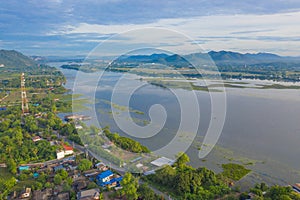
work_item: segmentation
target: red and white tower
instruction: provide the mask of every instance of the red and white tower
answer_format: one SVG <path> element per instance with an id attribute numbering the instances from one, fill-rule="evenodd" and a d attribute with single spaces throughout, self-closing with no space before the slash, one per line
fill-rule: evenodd
<path id="1" fill-rule="evenodd" d="M 23 72 L 21 75 L 21 90 L 22 106 L 22 113 L 25 114 L 29 113 L 28 101 L 27 98 L 25 84 L 25 76 Z"/>

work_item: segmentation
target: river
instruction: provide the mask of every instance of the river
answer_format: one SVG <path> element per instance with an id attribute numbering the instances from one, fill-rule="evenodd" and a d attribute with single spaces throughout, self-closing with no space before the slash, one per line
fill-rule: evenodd
<path id="1" fill-rule="evenodd" d="M 217 145 L 209 155 L 203 159 L 198 159 L 198 148 L 200 142 L 207 130 L 211 114 L 211 103 L 209 93 L 204 91 L 195 91 L 200 107 L 200 126 L 197 132 L 197 136 L 194 142 L 189 148 L 187 152 L 191 159 L 191 165 L 195 167 L 205 166 L 217 172 L 221 171 L 220 164 L 224 163 L 233 162 L 246 164 L 246 167 L 252 169 L 252 173 L 242 180 L 239 184 L 245 186 L 258 182 L 264 181 L 270 184 L 279 184 L 281 185 L 292 184 L 300 181 L 300 160 L 298 156 L 300 155 L 300 91 L 291 89 L 264 89 L 242 88 L 226 88 L 227 99 L 226 104 L 227 110 L 225 123 Z M 146 125 L 150 119 L 148 114 L 149 110 L 152 105 L 159 104 L 163 106 L 167 114 L 167 119 L 162 130 L 156 135 L 147 139 L 132 137 L 155 151 L 161 148 L 172 140 L 179 126 L 181 112 L 178 100 L 172 91 L 159 87 L 145 83 L 139 79 L 140 77 L 130 74 L 122 84 L 142 86 L 131 95 L 129 107 L 145 113 L 143 114 L 131 112 L 131 115 L 139 125 Z M 110 106 L 106 101 L 110 101 L 115 85 L 122 75 L 121 73 L 108 72 L 103 75 L 98 83 L 98 79 L 101 74 L 95 74 L 93 75 L 66 69 L 60 69 L 65 75 L 67 79 L 66 87 L 84 95 L 87 99 L 93 99 L 95 94 L 95 106 L 96 116 L 89 124 L 97 124 L 98 121 L 101 126 L 109 125 L 112 130 L 129 137 L 118 126 L 115 122 L 110 111 Z M 77 74 L 81 79 L 80 87 L 72 88 Z M 186 91 L 182 89 L 176 89 L 178 93 L 188 96 L 193 91 Z M 249 84 L 270 84 L 262 81 L 247 80 Z M 51 66 L 59 66 L 61 63 L 52 63 Z M 88 115 L 89 112 L 82 112 Z M 120 96 L 116 98 L 122 98 L 122 94 Z M 190 121 L 195 120 L 190 117 Z"/>

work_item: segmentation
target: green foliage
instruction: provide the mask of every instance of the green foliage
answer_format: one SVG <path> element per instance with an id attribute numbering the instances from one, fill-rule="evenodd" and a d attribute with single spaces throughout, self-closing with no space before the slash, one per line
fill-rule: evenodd
<path id="1" fill-rule="evenodd" d="M 34 184 L 34 188 L 35 190 L 39 190 L 43 189 L 43 184 L 40 182 L 36 181 Z"/>
<path id="2" fill-rule="evenodd" d="M 98 187 L 98 185 L 94 182 L 89 182 L 88 187 L 87 185 L 87 189 L 99 188 Z"/>
<path id="3" fill-rule="evenodd" d="M 186 165 L 190 160 L 188 156 L 186 156 L 188 155 L 182 152 L 180 152 L 179 154 L 178 152 L 176 163 L 175 161 L 175 166 L 179 168 L 182 168 L 186 166 Z"/>
<path id="4" fill-rule="evenodd" d="M 64 192 L 68 192 L 72 190 L 72 188 L 66 181 L 63 185 L 63 190 Z"/>
<path id="5" fill-rule="evenodd" d="M 287 200 L 291 199 L 292 189 L 291 187 L 283 187 L 276 185 L 274 186 L 272 186 L 265 196 L 272 199 L 273 200 Z"/>
<path id="6" fill-rule="evenodd" d="M 66 170 L 62 169 L 61 168 L 58 172 L 58 173 L 61 177 L 63 181 L 64 180 L 68 177 L 68 172 Z"/>
<path id="7" fill-rule="evenodd" d="M 120 136 L 120 135 L 116 133 L 112 133 L 109 131 L 104 131 L 105 135 L 113 142 L 118 146 L 123 149 L 131 152 L 138 153 L 149 153 L 150 151 L 148 148 L 142 145 L 138 142 L 129 138 Z"/>
<path id="8" fill-rule="evenodd" d="M 95 145 L 89 145 L 89 149 L 94 152 L 100 155 L 105 159 L 106 159 L 115 164 L 118 165 L 122 162 L 123 162 L 120 158 L 115 156 L 116 155 L 111 154 L 104 150 L 101 146 Z"/>
<path id="9" fill-rule="evenodd" d="M 137 193 L 138 192 L 139 199 L 146 200 L 155 200 L 160 199 L 160 196 L 156 195 L 154 191 L 147 185 L 149 184 L 144 183 L 142 184 L 138 187 Z"/>
<path id="10" fill-rule="evenodd" d="M 89 170 L 92 166 L 92 162 L 87 159 L 82 159 L 79 164 L 78 167 L 78 169 L 82 171 Z"/>
<path id="11" fill-rule="evenodd" d="M 73 183 L 73 178 L 72 177 L 68 177 L 67 176 L 66 181 L 69 185 L 72 185 Z"/>
<path id="12" fill-rule="evenodd" d="M 16 184 L 16 180 L 10 172 L 5 168 L 0 168 L 0 199 L 4 199 L 8 194 L 14 186 Z"/>
<path id="13" fill-rule="evenodd" d="M 17 165 L 15 161 L 11 158 L 11 159 L 8 160 L 7 165 L 9 170 L 12 174 L 16 174 L 17 172 Z"/>
<path id="14" fill-rule="evenodd" d="M 127 172 L 124 176 L 121 182 L 122 189 L 121 190 L 122 195 L 126 195 L 126 199 L 131 200 L 136 200 L 138 197 L 137 189 L 138 185 L 138 181 L 132 176 L 132 174 Z"/>
<path id="15" fill-rule="evenodd" d="M 244 177 L 246 175 L 252 170 L 247 169 L 243 166 L 238 164 L 232 163 L 228 163 L 230 164 L 222 164 L 222 166 L 223 170 L 222 175 L 233 180 L 237 181 Z"/>
<path id="16" fill-rule="evenodd" d="M 256 184 L 255 187 L 250 189 L 250 192 L 256 195 L 253 199 L 258 200 L 264 200 L 262 199 L 269 200 L 289 200 L 291 199 L 296 200 L 300 200 L 300 195 L 292 191 L 292 188 L 289 186 L 280 186 L 276 185 L 269 188 L 265 183 L 260 183 L 262 184 Z M 247 192 L 245 192 L 240 195 L 240 200 L 244 200 L 249 198 Z"/>
<path id="17" fill-rule="evenodd" d="M 156 171 L 156 173 L 152 175 L 147 176 L 147 179 L 154 183 L 162 186 L 166 188 L 177 196 L 183 199 L 189 199 L 194 200 L 203 199 L 213 199 L 224 196 L 230 192 L 230 188 L 220 179 L 218 179 L 216 174 L 212 171 L 205 168 L 201 168 L 195 169 L 185 164 L 189 161 L 188 156 L 182 154 L 179 156 L 179 162 L 174 164 L 174 168 L 168 165 Z"/>
<path id="18" fill-rule="evenodd" d="M 53 186 L 50 182 L 46 182 L 44 186 L 46 187 L 44 188 L 52 188 Z"/>
<path id="19" fill-rule="evenodd" d="M 60 174 L 56 174 L 54 177 L 54 180 L 53 180 L 56 185 L 60 185 L 62 182 L 62 176 L 61 178 Z"/>

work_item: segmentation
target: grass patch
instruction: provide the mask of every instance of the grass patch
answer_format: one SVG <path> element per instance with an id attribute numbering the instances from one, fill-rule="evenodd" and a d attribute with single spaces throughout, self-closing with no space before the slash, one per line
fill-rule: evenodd
<path id="1" fill-rule="evenodd" d="M 35 184 L 36 180 L 34 179 L 30 179 L 26 180 L 17 182 L 17 184 L 13 187 L 13 191 L 15 191 L 19 192 L 23 190 L 23 189 L 27 187 L 31 187 Z"/>
<path id="2" fill-rule="evenodd" d="M 136 110 L 131 108 L 127 106 L 120 105 L 104 99 L 101 99 L 100 101 L 108 105 L 109 105 L 115 109 L 116 109 L 122 112 L 129 111 L 129 112 L 141 115 L 144 115 L 145 113 L 139 110 Z M 113 113 L 110 111 L 109 111 L 109 112 Z"/>
<path id="3" fill-rule="evenodd" d="M 260 89 L 300 89 L 300 86 L 296 85 L 283 85 L 277 84 L 274 84 L 270 85 L 257 85 L 262 87 L 258 88 Z"/>
<path id="4" fill-rule="evenodd" d="M 221 174 L 226 177 L 231 179 L 237 181 L 241 179 L 249 173 L 252 171 L 248 169 L 247 170 L 244 166 L 237 164 L 233 163 L 229 163 L 227 164 L 222 164 L 223 172 Z"/>
<path id="5" fill-rule="evenodd" d="M 153 80 L 149 80 L 148 82 L 149 84 L 157 86 L 163 88 L 171 88 L 178 89 L 191 90 L 204 91 L 209 92 L 207 91 L 214 92 L 220 92 L 221 90 L 216 89 L 212 89 L 208 90 L 208 87 L 204 86 L 201 86 L 195 85 L 192 83 L 184 81 L 167 81 Z"/>
<path id="6" fill-rule="evenodd" d="M 9 172 L 7 168 L 0 168 L 0 180 L 7 180 L 11 178 L 12 177 L 14 176 Z"/>

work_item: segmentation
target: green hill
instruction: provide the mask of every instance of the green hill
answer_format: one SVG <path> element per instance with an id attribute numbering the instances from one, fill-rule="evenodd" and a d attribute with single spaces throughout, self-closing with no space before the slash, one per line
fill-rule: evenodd
<path id="1" fill-rule="evenodd" d="M 29 68 L 33 67 L 37 67 L 38 65 L 35 61 L 19 52 L 18 52 L 14 50 L 0 50 L 0 67 L 5 69 L 16 70 L 24 70 L 29 67 Z"/>

